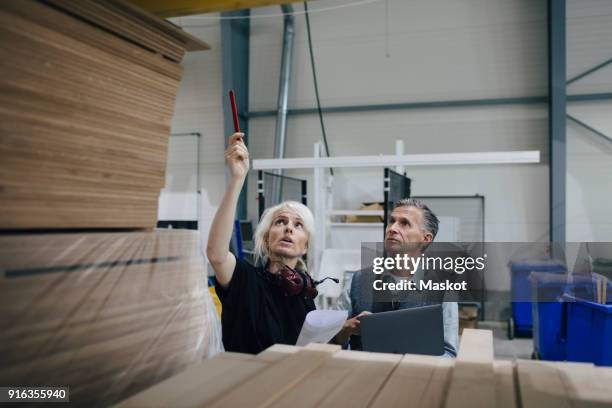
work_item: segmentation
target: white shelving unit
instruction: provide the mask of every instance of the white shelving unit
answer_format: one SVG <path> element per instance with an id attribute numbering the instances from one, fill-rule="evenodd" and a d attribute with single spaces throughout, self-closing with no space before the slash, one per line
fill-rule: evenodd
<path id="1" fill-rule="evenodd" d="M 540 163 L 540 151 L 478 152 L 470 153 L 418 154 L 403 154 L 403 142 L 397 141 L 395 155 L 350 156 L 336 157 L 322 157 L 322 146 L 320 142 L 314 144 L 313 157 L 278 159 L 263 159 L 253 160 L 253 170 L 298 169 L 311 169 L 313 173 L 313 196 L 310 201 L 315 219 L 315 239 L 309 255 L 309 264 L 314 277 L 319 278 L 320 266 L 324 251 L 331 248 L 328 243 L 334 230 L 351 230 L 350 234 L 345 234 L 345 239 L 360 239 L 359 233 L 368 238 L 363 242 L 375 242 L 383 239 L 382 223 L 351 223 L 332 221 L 332 217 L 355 215 L 382 216 L 383 210 L 368 210 L 338 209 L 332 207 L 333 179 L 327 170 L 333 168 L 396 167 L 396 171 L 403 172 L 403 167 L 424 166 L 474 165 L 500 164 Z M 353 248 L 336 248 L 335 249 L 353 250 Z M 335 246 L 339 240 L 334 239 Z"/>
<path id="2" fill-rule="evenodd" d="M 350 215 L 359 216 L 384 216 L 384 210 L 329 210 L 328 213 L 331 216 L 352 216 Z"/>
<path id="3" fill-rule="evenodd" d="M 329 225 L 330 227 L 355 228 L 371 228 L 382 228 L 384 223 L 380 222 L 373 222 L 369 223 L 363 222 L 330 222 L 326 225 Z"/>

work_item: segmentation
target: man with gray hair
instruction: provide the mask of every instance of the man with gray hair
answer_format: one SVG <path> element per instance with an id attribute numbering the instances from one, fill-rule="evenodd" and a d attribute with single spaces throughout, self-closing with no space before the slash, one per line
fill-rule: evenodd
<path id="1" fill-rule="evenodd" d="M 346 288 L 338 303 L 339 308 L 349 311 L 351 318 L 347 321 L 342 330 L 334 339 L 336 343 L 344 345 L 349 344 L 351 349 L 361 349 L 361 343 L 359 317 L 365 314 L 424 306 L 434 303 L 442 303 L 442 307 L 444 330 L 444 356 L 455 357 L 457 353 L 458 335 L 458 306 L 456 302 L 445 302 L 441 299 L 432 299 L 428 294 L 417 291 L 408 293 L 396 302 L 376 302 L 362 297 L 363 291 L 364 274 L 373 275 L 367 269 L 354 273 L 350 288 Z M 414 258 L 419 256 L 433 241 L 438 231 L 439 221 L 435 214 L 421 201 L 414 199 L 403 199 L 396 202 L 385 231 L 384 249 L 388 257 L 398 254 L 405 254 Z M 398 282 L 402 280 L 412 280 L 417 282 L 425 277 L 422 268 L 415 271 L 409 269 L 394 269 L 383 274 L 382 281 Z"/>

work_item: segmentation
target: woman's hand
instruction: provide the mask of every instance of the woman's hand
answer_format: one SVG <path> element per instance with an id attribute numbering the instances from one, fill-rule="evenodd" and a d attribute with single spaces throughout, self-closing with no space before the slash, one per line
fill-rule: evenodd
<path id="1" fill-rule="evenodd" d="M 352 335 L 360 335 L 360 322 L 359 318 L 363 316 L 371 314 L 371 312 L 367 311 L 363 311 L 358 315 L 350 319 L 346 320 L 343 326 L 343 330 L 347 332 L 349 336 Z"/>
<path id="2" fill-rule="evenodd" d="M 249 153 L 247 148 L 243 141 L 244 133 L 234 133 L 230 138 L 229 145 L 224 154 L 226 163 L 229 170 L 230 178 L 234 181 L 243 181 L 247 174 L 249 169 Z"/>
<path id="3" fill-rule="evenodd" d="M 352 318 L 345 321 L 342 328 L 334 338 L 336 344 L 345 345 L 351 335 L 360 335 L 360 321 L 359 319 L 363 316 L 371 314 L 371 312 L 367 311 L 363 311 L 358 315 Z"/>

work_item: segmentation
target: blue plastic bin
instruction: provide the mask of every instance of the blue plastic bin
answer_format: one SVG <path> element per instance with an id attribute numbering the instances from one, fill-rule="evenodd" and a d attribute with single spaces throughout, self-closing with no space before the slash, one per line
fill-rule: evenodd
<path id="1" fill-rule="evenodd" d="M 554 260 L 543 260 L 539 261 L 533 261 L 517 262 L 510 264 L 512 276 L 511 282 L 512 298 L 512 315 L 514 326 L 513 331 L 515 336 L 527 337 L 531 337 L 533 333 L 533 319 L 532 290 L 530 278 L 530 273 L 535 272 L 565 273 L 567 267 Z"/>
<path id="2" fill-rule="evenodd" d="M 567 296 L 565 302 L 567 309 L 567 360 L 571 361 L 586 362 L 591 362 L 597 365 L 612 366 L 612 300 L 605 305 L 597 303 L 578 299 Z M 611 285 L 607 285 L 609 290 Z"/>
<path id="3" fill-rule="evenodd" d="M 535 272 L 530 275 L 532 283 L 532 290 L 533 300 L 532 305 L 534 350 L 539 358 L 543 360 L 561 361 L 566 359 L 566 306 L 562 299 L 568 288 L 568 277 L 564 274 L 540 272 Z"/>

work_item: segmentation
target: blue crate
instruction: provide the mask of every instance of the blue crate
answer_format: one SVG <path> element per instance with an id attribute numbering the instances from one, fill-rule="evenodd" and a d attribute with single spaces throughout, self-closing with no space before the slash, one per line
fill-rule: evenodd
<path id="1" fill-rule="evenodd" d="M 534 350 L 540 359 L 545 360 L 558 361 L 565 360 L 566 356 L 566 307 L 562 299 L 568 288 L 568 278 L 565 274 L 541 272 L 535 272 L 530 275 L 532 283 L 532 293 L 533 299 L 532 306 Z"/>
<path id="2" fill-rule="evenodd" d="M 518 337 L 531 337 L 533 328 L 532 307 L 532 303 L 525 301 L 517 301 L 512 303 L 512 312 L 514 327 L 514 335 Z"/>
<path id="3" fill-rule="evenodd" d="M 565 302 L 560 300 L 556 302 L 534 302 L 534 349 L 541 360 L 558 361 L 566 360 L 566 315 L 567 311 Z"/>
<path id="4" fill-rule="evenodd" d="M 514 333 L 516 336 L 531 337 L 533 332 L 533 319 L 532 312 L 533 306 L 531 300 L 533 296 L 530 278 L 530 273 L 535 272 L 566 273 L 566 267 L 555 260 L 532 261 L 528 261 L 521 263 L 518 262 L 510 264 L 512 277 L 511 281 L 512 299 L 512 314 L 514 325 Z"/>
<path id="5" fill-rule="evenodd" d="M 591 362 L 597 365 L 612 366 L 612 301 L 604 305 L 598 303 L 577 299 L 566 295 L 567 319 L 567 360 L 571 361 L 586 362 Z M 610 290 L 612 285 L 608 284 L 608 290 Z"/>

